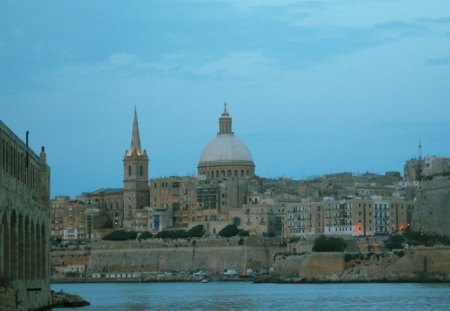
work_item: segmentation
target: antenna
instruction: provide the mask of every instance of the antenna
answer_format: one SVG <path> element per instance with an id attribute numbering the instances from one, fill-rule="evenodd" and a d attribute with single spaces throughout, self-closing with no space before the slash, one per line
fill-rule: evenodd
<path id="1" fill-rule="evenodd" d="M 419 161 L 423 160 L 422 159 L 422 148 L 421 139 L 419 139 L 418 151 L 419 153 Z"/>

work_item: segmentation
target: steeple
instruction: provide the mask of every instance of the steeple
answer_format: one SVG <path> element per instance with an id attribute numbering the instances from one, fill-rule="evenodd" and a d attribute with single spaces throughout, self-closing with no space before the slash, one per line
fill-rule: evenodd
<path id="1" fill-rule="evenodd" d="M 219 135 L 224 134 L 233 134 L 232 129 L 232 119 L 229 115 L 229 114 L 227 110 L 227 103 L 224 103 L 224 111 L 219 119 Z"/>
<path id="2" fill-rule="evenodd" d="M 132 134 L 131 145 L 130 150 L 128 154 L 132 154 L 135 152 L 139 155 L 143 154 L 142 153 L 140 139 L 139 129 L 137 115 L 136 107 L 135 106 L 134 117 Z"/>

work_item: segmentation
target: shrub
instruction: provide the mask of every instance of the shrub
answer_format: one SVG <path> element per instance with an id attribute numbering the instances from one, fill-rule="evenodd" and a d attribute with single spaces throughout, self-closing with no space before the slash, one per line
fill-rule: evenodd
<path id="1" fill-rule="evenodd" d="M 204 225 L 200 225 L 202 224 L 195 226 L 191 228 L 191 229 L 186 232 L 186 237 L 190 237 L 191 238 L 195 237 L 199 238 L 203 236 L 204 235 L 206 231 L 203 226 Z"/>
<path id="2" fill-rule="evenodd" d="M 153 237 L 152 233 L 151 233 L 147 231 L 143 232 L 140 234 L 138 239 L 140 240 L 138 241 L 142 240 L 151 239 Z"/>
<path id="3" fill-rule="evenodd" d="M 396 233 L 398 234 L 393 234 L 388 237 L 384 242 L 385 249 L 386 248 L 390 250 L 394 249 L 398 249 L 403 248 L 403 246 L 406 241 L 405 237 L 400 233 Z"/>
<path id="4" fill-rule="evenodd" d="M 235 224 L 230 224 L 223 228 L 218 234 L 219 236 L 226 237 L 232 237 L 238 235 L 239 231 L 239 230 Z"/>
<path id="5" fill-rule="evenodd" d="M 417 232 L 412 230 L 410 226 L 405 230 L 404 234 L 409 244 L 414 245 L 419 245 L 432 246 L 436 244 L 450 245 L 450 238 L 447 236 L 440 235 L 436 234 L 429 234 L 421 232 Z"/>
<path id="6" fill-rule="evenodd" d="M 186 236 L 186 231 L 184 230 L 165 230 L 158 232 L 156 236 L 157 238 L 161 238 L 165 239 L 167 238 L 172 239 L 185 238 Z"/>
<path id="7" fill-rule="evenodd" d="M 187 231 L 183 230 L 165 230 L 161 231 L 156 234 L 156 238 L 171 239 L 175 239 L 192 238 L 196 237 L 198 238 L 202 237 L 205 233 L 206 231 L 203 226 L 204 225 L 198 225 L 191 228 L 191 229 Z"/>
<path id="8" fill-rule="evenodd" d="M 116 230 L 118 231 L 114 231 L 102 238 L 104 239 L 102 240 L 118 241 L 131 240 L 135 240 L 137 236 L 137 232 L 133 231 L 132 231 Z"/>
<path id="9" fill-rule="evenodd" d="M 249 232 L 250 231 L 246 230 L 239 229 L 238 234 L 240 237 L 247 237 L 249 236 Z"/>
<path id="10" fill-rule="evenodd" d="M 345 250 L 346 246 L 346 242 L 341 238 L 329 237 L 322 235 L 321 235 L 314 240 L 313 251 L 316 252 L 341 252 Z"/>

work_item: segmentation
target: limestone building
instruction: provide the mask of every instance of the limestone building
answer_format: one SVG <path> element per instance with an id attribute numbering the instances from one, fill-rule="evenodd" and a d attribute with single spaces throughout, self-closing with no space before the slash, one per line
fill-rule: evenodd
<path id="1" fill-rule="evenodd" d="M 144 207 L 149 206 L 148 164 L 149 162 L 146 150 L 142 150 L 140 140 L 139 130 L 136 110 L 134 111 L 134 117 L 131 144 L 130 150 L 126 150 L 123 161 L 124 183 L 123 203 L 124 209 L 124 227 L 129 228 L 134 228 L 133 220 L 136 213 L 144 210 Z"/>
<path id="2" fill-rule="evenodd" d="M 205 175 L 208 179 L 232 177 L 255 177 L 255 165 L 251 153 L 244 143 L 235 136 L 232 130 L 232 119 L 229 115 L 226 104 L 224 105 L 224 111 L 219 119 L 219 132 L 216 137 L 206 146 L 201 154 L 198 166 L 198 175 Z"/>
<path id="3" fill-rule="evenodd" d="M 98 204 L 88 203 L 78 199 L 72 200 L 67 196 L 58 196 L 53 200 L 51 202 L 51 209 L 50 213 L 51 217 L 51 236 L 53 239 L 70 240 L 79 240 L 92 239 L 95 237 L 94 226 L 95 217 L 99 214 Z"/>
<path id="4" fill-rule="evenodd" d="M 20 140 L 4 123 L 0 121 L 0 274 L 1 286 L 11 286 L 15 292 L 14 298 L 17 309 L 32 310 L 48 306 L 51 302 L 49 270 L 49 216 L 50 170 L 46 163 L 46 154 L 43 146 L 39 157 L 28 147 L 28 132 L 27 136 L 27 144 Z M 7 309 L 8 297 L 3 297 L 4 291 L 0 295 L 0 309 Z"/>

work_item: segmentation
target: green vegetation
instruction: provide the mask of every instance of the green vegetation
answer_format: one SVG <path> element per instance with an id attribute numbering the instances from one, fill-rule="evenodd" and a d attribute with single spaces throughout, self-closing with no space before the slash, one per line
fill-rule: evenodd
<path id="1" fill-rule="evenodd" d="M 389 238 L 384 241 L 384 246 L 385 248 L 390 250 L 395 249 L 399 249 L 403 248 L 406 241 L 405 237 L 403 233 L 397 233 L 389 236 Z"/>
<path id="2" fill-rule="evenodd" d="M 186 236 L 186 231 L 184 230 L 165 230 L 161 231 L 156 234 L 156 238 L 170 239 L 174 239 L 185 238 Z"/>
<path id="3" fill-rule="evenodd" d="M 138 239 L 139 241 L 144 240 L 151 239 L 153 237 L 152 233 L 151 233 L 147 231 L 144 231 L 146 232 L 142 232 L 139 236 Z"/>
<path id="4" fill-rule="evenodd" d="M 314 252 L 343 252 L 347 246 L 345 241 L 342 238 L 328 237 L 324 235 L 321 235 L 314 240 L 314 244 L 312 250 Z"/>
<path id="5" fill-rule="evenodd" d="M 192 238 L 198 238 L 202 237 L 205 233 L 206 232 L 203 226 L 204 225 L 198 225 L 191 228 L 191 229 L 187 231 L 183 230 L 164 230 L 157 233 L 156 238 L 171 239 Z"/>
<path id="6" fill-rule="evenodd" d="M 114 231 L 104 237 L 103 236 L 103 240 L 116 241 L 135 240 L 137 237 L 138 233 L 134 231 L 130 231 L 118 230 L 116 231 Z"/>
<path id="7" fill-rule="evenodd" d="M 390 250 L 395 249 L 400 249 L 404 248 L 404 245 L 407 244 L 415 246 L 417 245 L 432 246 L 439 244 L 450 245 L 450 237 L 436 234 L 425 234 L 427 233 L 413 231 L 409 226 L 404 232 L 395 233 L 390 235 L 384 242 L 384 247 Z"/>
<path id="8" fill-rule="evenodd" d="M 231 237 L 235 236 L 239 234 L 239 230 L 236 224 L 230 224 L 223 228 L 218 234 L 219 236 L 226 237 Z"/>
<path id="9" fill-rule="evenodd" d="M 191 229 L 186 232 L 186 236 L 190 238 L 191 238 L 195 237 L 200 238 L 204 235 L 206 231 L 203 226 L 204 225 L 198 225 L 191 228 Z"/>
<path id="10" fill-rule="evenodd" d="M 409 226 L 405 231 L 404 234 L 407 240 L 410 245 L 419 245 L 432 246 L 437 244 L 450 245 L 450 237 L 436 234 L 428 234 L 420 232 L 413 231 Z"/>
<path id="11" fill-rule="evenodd" d="M 238 237 L 247 237 L 249 236 L 249 232 L 250 231 L 246 230 L 239 229 L 238 235 L 240 236 Z"/>

